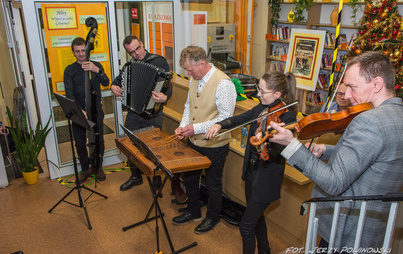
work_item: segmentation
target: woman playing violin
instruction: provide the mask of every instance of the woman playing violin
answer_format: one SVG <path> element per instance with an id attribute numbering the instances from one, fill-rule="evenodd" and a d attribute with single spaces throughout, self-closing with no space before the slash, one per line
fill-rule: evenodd
<path id="1" fill-rule="evenodd" d="M 256 121 L 250 125 L 243 166 L 242 178 L 245 182 L 245 193 L 247 202 L 247 206 L 241 222 L 239 226 L 241 235 L 243 240 L 243 253 L 255 253 L 256 239 L 258 243 L 258 253 L 270 253 L 270 249 L 267 234 L 267 229 L 263 213 L 270 203 L 280 198 L 280 188 L 284 173 L 285 164 L 285 160 L 280 154 L 284 146 L 274 143 L 269 146 L 267 152 L 269 156 L 269 160 L 262 160 L 256 147 L 250 145 L 249 139 L 256 134 L 256 129 L 261 128 Z M 232 117 L 226 119 L 210 127 L 206 132 L 206 138 L 211 139 L 222 129 L 228 129 L 232 127 L 240 125 L 256 118 L 260 115 L 269 111 L 280 103 L 282 105 L 292 103 L 295 99 L 296 84 L 294 75 L 290 73 L 283 74 L 282 72 L 274 71 L 264 74 L 260 80 L 258 90 L 258 96 L 261 103 L 245 113 Z M 291 110 L 288 110 L 279 116 L 279 122 L 291 123 L 296 121 L 295 113 Z"/>

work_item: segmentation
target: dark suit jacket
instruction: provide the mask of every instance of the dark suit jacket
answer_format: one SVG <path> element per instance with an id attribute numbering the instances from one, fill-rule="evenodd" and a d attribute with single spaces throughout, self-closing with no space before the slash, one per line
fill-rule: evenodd
<path id="1" fill-rule="evenodd" d="M 303 172 L 302 173 L 316 183 L 312 192 L 312 197 L 383 195 L 390 192 L 400 192 L 403 185 L 403 106 L 401 98 L 392 98 L 385 101 L 378 107 L 360 114 L 350 123 L 345 132 L 339 140 L 336 146 L 327 146 L 326 152 L 321 159 L 328 160 L 327 164 L 315 157 L 305 146 L 301 146 L 286 162 Z M 364 229 L 361 243 L 361 247 L 382 247 L 390 203 L 378 201 L 372 201 L 367 204 L 367 210 Z M 335 247 L 353 247 L 354 243 L 361 203 L 360 201 L 352 202 L 341 202 L 341 207 Z M 319 220 L 318 234 L 328 241 L 332 222 L 334 203 L 317 203 L 317 216 Z"/>

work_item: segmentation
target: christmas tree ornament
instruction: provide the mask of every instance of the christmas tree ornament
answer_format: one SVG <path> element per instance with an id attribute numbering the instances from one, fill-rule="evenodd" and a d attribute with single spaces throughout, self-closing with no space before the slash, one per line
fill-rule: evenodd
<path id="1" fill-rule="evenodd" d="M 369 2 L 365 7 L 365 11 L 368 12 L 370 12 L 372 8 L 371 4 Z"/>
<path id="2" fill-rule="evenodd" d="M 383 19 L 385 19 L 387 17 L 388 13 L 389 12 L 385 12 L 385 11 L 381 13 L 380 17 Z"/>
<path id="3" fill-rule="evenodd" d="M 395 50 L 395 51 L 393 55 L 398 61 L 401 57 L 402 55 L 402 52 L 399 50 Z"/>
<path id="4" fill-rule="evenodd" d="M 360 49 L 356 49 L 354 53 L 357 55 L 358 55 L 362 54 L 362 50 Z"/>
<path id="5" fill-rule="evenodd" d="M 396 37 L 398 32 L 399 31 L 394 30 L 392 33 L 393 37 Z"/>
<path id="6" fill-rule="evenodd" d="M 378 19 L 374 19 L 372 22 L 373 26 L 374 25 L 378 24 L 379 20 Z"/>

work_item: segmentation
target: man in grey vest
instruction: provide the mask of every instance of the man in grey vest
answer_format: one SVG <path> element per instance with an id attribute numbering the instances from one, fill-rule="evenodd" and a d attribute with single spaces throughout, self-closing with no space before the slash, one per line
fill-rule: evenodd
<path id="1" fill-rule="evenodd" d="M 175 134 L 179 134 L 178 139 L 189 137 L 188 146 L 210 159 L 212 163 L 210 167 L 205 169 L 208 198 L 207 211 L 206 218 L 195 228 L 194 233 L 201 234 L 208 232 L 220 224 L 219 214 L 221 209 L 222 199 L 222 184 L 221 180 L 224 162 L 229 148 L 230 135 L 225 135 L 209 140 L 204 140 L 206 130 L 217 122 L 219 122 L 233 115 L 237 96 L 234 84 L 228 76 L 208 62 L 206 53 L 203 48 L 196 46 L 189 46 L 181 52 L 180 61 L 181 67 L 185 69 L 192 78 L 190 84 L 188 96 L 180 125 L 175 131 Z M 202 219 L 200 207 L 200 196 L 199 181 L 202 170 L 185 172 L 184 181 L 188 197 L 187 204 L 187 208 L 183 214 L 172 219 L 174 224 L 183 224 L 193 221 L 198 221 Z"/>

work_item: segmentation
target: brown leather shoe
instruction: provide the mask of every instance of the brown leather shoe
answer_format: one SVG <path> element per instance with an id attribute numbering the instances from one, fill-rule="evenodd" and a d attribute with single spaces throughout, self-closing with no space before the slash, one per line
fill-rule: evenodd
<path id="1" fill-rule="evenodd" d="M 96 179 L 99 181 L 104 181 L 106 178 L 106 176 L 102 168 L 101 168 L 96 175 Z"/>
<path id="2" fill-rule="evenodd" d="M 83 184 L 86 180 L 88 177 L 92 175 L 91 170 L 84 170 L 79 174 L 79 178 L 78 180 L 80 184 Z"/>

